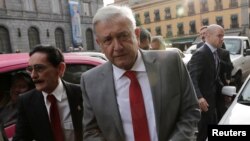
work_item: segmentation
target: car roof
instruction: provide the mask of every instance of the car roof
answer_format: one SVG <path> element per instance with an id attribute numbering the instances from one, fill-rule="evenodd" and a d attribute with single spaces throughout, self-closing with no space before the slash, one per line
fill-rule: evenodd
<path id="1" fill-rule="evenodd" d="M 248 37 L 244 36 L 224 36 L 224 39 L 230 38 L 239 39 L 248 39 Z"/>
<path id="2" fill-rule="evenodd" d="M 1 54 L 0 57 L 0 73 L 1 73 L 18 69 L 24 68 L 28 66 L 29 54 L 27 53 L 15 53 L 11 54 Z M 66 64 L 70 63 L 71 64 L 83 64 L 98 65 L 103 63 L 107 61 L 97 58 L 88 56 L 80 56 L 72 54 L 64 53 L 64 56 Z"/>
<path id="3" fill-rule="evenodd" d="M 71 52 L 68 54 L 73 54 L 86 56 L 97 57 L 102 59 L 106 61 L 108 60 L 104 54 L 100 52 L 96 52 L 86 51 L 88 52 L 85 51 L 83 52 Z"/>

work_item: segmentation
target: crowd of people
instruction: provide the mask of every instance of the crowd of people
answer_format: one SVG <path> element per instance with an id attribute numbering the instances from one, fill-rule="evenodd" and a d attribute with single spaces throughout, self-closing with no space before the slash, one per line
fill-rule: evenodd
<path id="1" fill-rule="evenodd" d="M 125 141 L 164 141 L 168 140 L 179 141 L 193 140 L 195 132 L 198 126 L 197 141 L 205 141 L 207 137 L 207 125 L 217 123 L 227 109 L 228 97 L 223 96 L 220 91 L 224 85 L 229 85 L 233 66 L 228 53 L 223 47 L 224 30 L 221 26 L 214 24 L 202 27 L 200 31 L 200 35 L 202 40 L 187 66 L 183 62 L 177 50 L 165 50 L 163 39 L 157 36 L 153 38 L 146 29 L 136 27 L 135 20 L 131 9 L 125 6 L 117 6 L 109 5 L 98 10 L 93 19 L 93 26 L 96 36 L 96 41 L 109 61 L 82 74 L 80 85 L 69 83 L 61 79 L 64 74 L 66 67 L 63 54 L 59 49 L 49 45 L 38 45 L 29 53 L 30 57 L 26 71 L 14 74 L 11 80 L 9 94 L 9 100 L 0 109 L 0 124 L 16 123 L 16 130 L 13 141 L 29 141 L 33 140 L 46 141 Z"/>

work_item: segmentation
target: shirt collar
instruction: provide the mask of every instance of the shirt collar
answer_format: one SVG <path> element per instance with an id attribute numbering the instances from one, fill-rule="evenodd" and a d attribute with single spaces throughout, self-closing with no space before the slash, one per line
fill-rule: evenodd
<path id="1" fill-rule="evenodd" d="M 217 51 L 217 48 L 213 47 L 213 46 L 206 42 L 207 45 L 213 54 L 215 51 Z"/>
<path id="2" fill-rule="evenodd" d="M 62 98 L 64 91 L 65 91 L 61 80 L 59 78 L 58 82 L 59 80 L 59 83 L 57 87 L 56 88 L 52 93 L 59 102 L 60 100 L 61 102 Z M 48 94 L 49 93 L 47 93 L 43 91 L 42 92 L 43 96 L 46 98 Z"/>
<path id="3" fill-rule="evenodd" d="M 132 68 L 131 69 L 132 71 L 141 72 L 146 72 L 145 66 L 143 61 L 142 58 L 141 52 L 138 50 L 137 56 L 138 55 L 136 60 Z M 117 80 L 121 78 L 125 72 L 126 70 L 116 67 L 118 66 L 112 65 L 113 69 L 114 75 L 115 80 Z"/>

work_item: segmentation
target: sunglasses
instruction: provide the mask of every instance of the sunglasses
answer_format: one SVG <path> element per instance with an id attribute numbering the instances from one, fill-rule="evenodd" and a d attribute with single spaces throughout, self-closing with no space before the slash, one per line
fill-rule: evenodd
<path id="1" fill-rule="evenodd" d="M 27 72 L 31 74 L 34 70 L 35 72 L 39 73 L 43 72 L 47 67 L 48 69 L 48 67 L 42 64 L 36 64 L 32 66 L 28 66 L 26 69 Z"/>

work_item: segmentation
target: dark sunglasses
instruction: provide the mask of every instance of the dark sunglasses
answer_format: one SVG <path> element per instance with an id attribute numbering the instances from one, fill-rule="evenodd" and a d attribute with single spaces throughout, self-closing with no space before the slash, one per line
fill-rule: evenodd
<path id="1" fill-rule="evenodd" d="M 36 64 L 32 66 L 28 66 L 26 69 L 26 70 L 28 73 L 32 73 L 33 70 L 38 73 L 40 73 L 44 71 L 44 70 L 48 67 L 42 64 Z"/>

